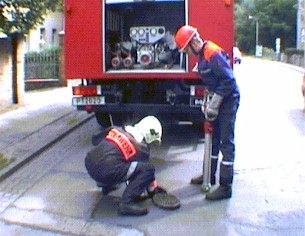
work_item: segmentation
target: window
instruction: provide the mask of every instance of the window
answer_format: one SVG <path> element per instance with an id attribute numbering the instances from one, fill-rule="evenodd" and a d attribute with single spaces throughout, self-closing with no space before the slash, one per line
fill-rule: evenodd
<path id="1" fill-rule="evenodd" d="M 46 29 L 44 28 L 40 28 L 40 35 L 39 46 L 40 50 L 44 49 L 46 46 L 46 42 L 47 44 L 46 39 Z"/>
<path id="2" fill-rule="evenodd" d="M 58 36 L 57 29 L 53 28 L 52 30 L 51 43 L 53 45 L 57 45 L 58 40 Z"/>

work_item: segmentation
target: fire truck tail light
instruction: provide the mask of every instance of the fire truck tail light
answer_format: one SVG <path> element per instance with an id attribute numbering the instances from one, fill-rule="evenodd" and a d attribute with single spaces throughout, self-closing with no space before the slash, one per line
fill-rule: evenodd
<path id="1" fill-rule="evenodd" d="M 76 86 L 78 87 L 74 87 L 72 88 L 73 94 L 73 95 L 80 96 L 92 96 L 99 95 L 101 94 L 101 90 L 100 86 Z"/>
<path id="2" fill-rule="evenodd" d="M 205 88 L 201 86 L 190 86 L 190 94 L 191 96 L 200 97 L 204 97 L 205 92 Z"/>
<path id="3" fill-rule="evenodd" d="M 205 92 L 205 88 L 201 87 L 196 87 L 195 90 L 195 96 L 198 97 L 204 97 Z"/>

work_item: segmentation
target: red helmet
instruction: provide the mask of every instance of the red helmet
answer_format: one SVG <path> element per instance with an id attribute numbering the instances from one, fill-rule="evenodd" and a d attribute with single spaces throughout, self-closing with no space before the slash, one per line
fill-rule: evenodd
<path id="1" fill-rule="evenodd" d="M 197 32 L 197 29 L 191 26 L 187 25 L 183 26 L 177 31 L 177 32 L 175 36 L 175 41 L 179 49 L 182 51 L 185 49 L 193 37 Z"/>

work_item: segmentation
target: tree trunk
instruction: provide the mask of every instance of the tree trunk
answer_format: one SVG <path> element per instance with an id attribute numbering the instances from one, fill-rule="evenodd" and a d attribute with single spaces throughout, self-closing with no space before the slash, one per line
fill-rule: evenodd
<path id="1" fill-rule="evenodd" d="M 13 33 L 12 35 L 11 33 L 12 54 L 12 100 L 13 104 L 19 104 L 23 103 L 24 87 L 24 66 L 23 39 L 23 34 L 19 33 Z"/>

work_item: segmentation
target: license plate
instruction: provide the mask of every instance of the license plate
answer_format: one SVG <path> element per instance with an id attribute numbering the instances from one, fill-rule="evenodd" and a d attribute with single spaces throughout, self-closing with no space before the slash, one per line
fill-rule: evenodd
<path id="1" fill-rule="evenodd" d="M 203 103 L 203 99 L 202 98 L 198 98 L 192 97 L 190 99 L 190 106 L 195 107 L 201 107 Z"/>
<path id="2" fill-rule="evenodd" d="M 103 96 L 98 96 L 94 97 L 76 97 L 72 98 L 72 105 L 74 106 L 91 105 L 104 105 L 105 103 L 105 97 Z"/>

